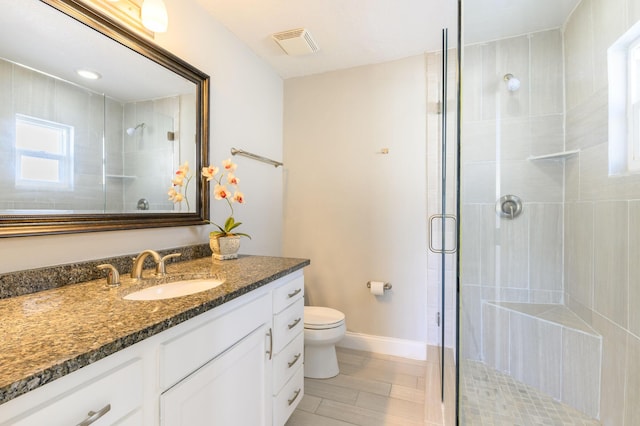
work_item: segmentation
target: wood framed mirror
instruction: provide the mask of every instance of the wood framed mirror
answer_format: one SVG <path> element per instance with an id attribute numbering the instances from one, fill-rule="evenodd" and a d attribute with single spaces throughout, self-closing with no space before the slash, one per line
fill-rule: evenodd
<path id="1" fill-rule="evenodd" d="M 0 0 L 3 12 L 0 18 L 0 183 L 0 237 L 86 232 L 205 224 L 209 216 L 209 194 L 200 176 L 200 169 L 208 159 L 209 139 L 209 76 L 112 18 L 78 0 Z M 187 162 L 191 169 L 182 186 L 175 187 L 186 199 L 180 202 L 171 201 L 168 195 L 176 170 Z M 78 75 L 81 70 L 94 74 L 90 81 Z"/>

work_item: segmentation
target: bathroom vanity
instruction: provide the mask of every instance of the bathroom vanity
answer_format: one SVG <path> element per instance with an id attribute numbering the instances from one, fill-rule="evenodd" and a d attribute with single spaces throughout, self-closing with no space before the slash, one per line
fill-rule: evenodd
<path id="1" fill-rule="evenodd" d="M 213 262 L 210 257 L 168 265 L 168 279 L 210 276 L 221 277 L 225 282 L 215 288 L 187 296 L 153 301 L 124 300 L 124 296 L 153 280 L 136 282 L 126 277 L 119 288 L 107 288 L 103 279 L 0 300 L 2 350 L 0 357 L 0 425 L 212 425 L 283 425 L 303 397 L 303 305 L 304 283 L 302 268 L 309 264 L 309 260 L 248 256 L 233 261 Z M 145 277 L 154 271 L 144 271 Z"/>

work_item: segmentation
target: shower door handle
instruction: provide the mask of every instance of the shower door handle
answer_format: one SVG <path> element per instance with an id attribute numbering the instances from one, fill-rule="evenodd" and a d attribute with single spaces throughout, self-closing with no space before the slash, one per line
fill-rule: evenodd
<path id="1" fill-rule="evenodd" d="M 444 221 L 448 219 L 453 221 L 454 229 L 454 233 L 457 233 L 457 217 L 454 215 L 440 214 L 436 214 L 429 217 L 429 231 L 430 235 L 429 242 L 429 250 L 434 253 L 443 254 L 452 254 L 457 252 L 457 236 L 458 235 L 454 234 L 454 246 L 450 249 L 445 249 L 447 247 L 435 248 L 434 244 L 434 240 L 433 223 L 436 219 L 440 219 Z"/>

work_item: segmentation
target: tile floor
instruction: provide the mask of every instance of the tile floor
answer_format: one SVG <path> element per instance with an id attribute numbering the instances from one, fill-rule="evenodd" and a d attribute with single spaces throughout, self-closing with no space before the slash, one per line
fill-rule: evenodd
<path id="1" fill-rule="evenodd" d="M 305 379 L 305 396 L 285 426 L 384 426 L 443 425 L 443 415 L 440 401 L 438 364 L 433 362 L 417 361 L 383 355 L 338 348 L 338 358 L 340 366 L 340 373 L 337 377 L 322 380 L 312 379 Z"/>
<path id="2" fill-rule="evenodd" d="M 396 357 L 338 348 L 340 373 L 337 377 L 323 380 L 305 379 L 305 396 L 285 426 L 410 426 L 414 425 L 431 426 L 453 425 L 453 410 L 448 408 L 445 413 L 441 405 L 437 355 L 429 354 L 429 361 L 415 361 Z M 468 362 L 463 365 L 463 377 L 461 381 L 461 425 L 495 426 L 576 425 L 600 425 L 597 421 L 591 419 L 539 392 L 479 363 Z M 453 380 L 455 371 L 449 370 L 446 375 L 447 380 Z M 447 400 L 453 401 L 453 393 L 452 389 L 446 396 Z"/>
<path id="3" fill-rule="evenodd" d="M 496 426 L 503 425 L 527 425 L 592 426 L 601 425 L 598 421 L 591 418 L 537 390 L 491 368 L 480 362 L 474 361 L 466 361 L 462 363 L 461 374 L 461 412 L 460 425 L 468 425 Z"/>

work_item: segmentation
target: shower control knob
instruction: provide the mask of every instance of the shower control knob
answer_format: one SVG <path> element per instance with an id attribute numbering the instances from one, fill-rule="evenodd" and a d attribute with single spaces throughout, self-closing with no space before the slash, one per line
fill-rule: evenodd
<path id="1" fill-rule="evenodd" d="M 512 220 L 519 216 L 522 212 L 523 207 L 522 202 L 520 198 L 514 195 L 505 195 L 499 199 L 496 203 L 496 212 L 500 217 Z"/>
<path id="2" fill-rule="evenodd" d="M 503 212 L 511 217 L 513 217 L 514 212 L 517 208 L 517 207 L 516 203 L 510 200 L 505 202 L 502 205 L 502 210 Z"/>

